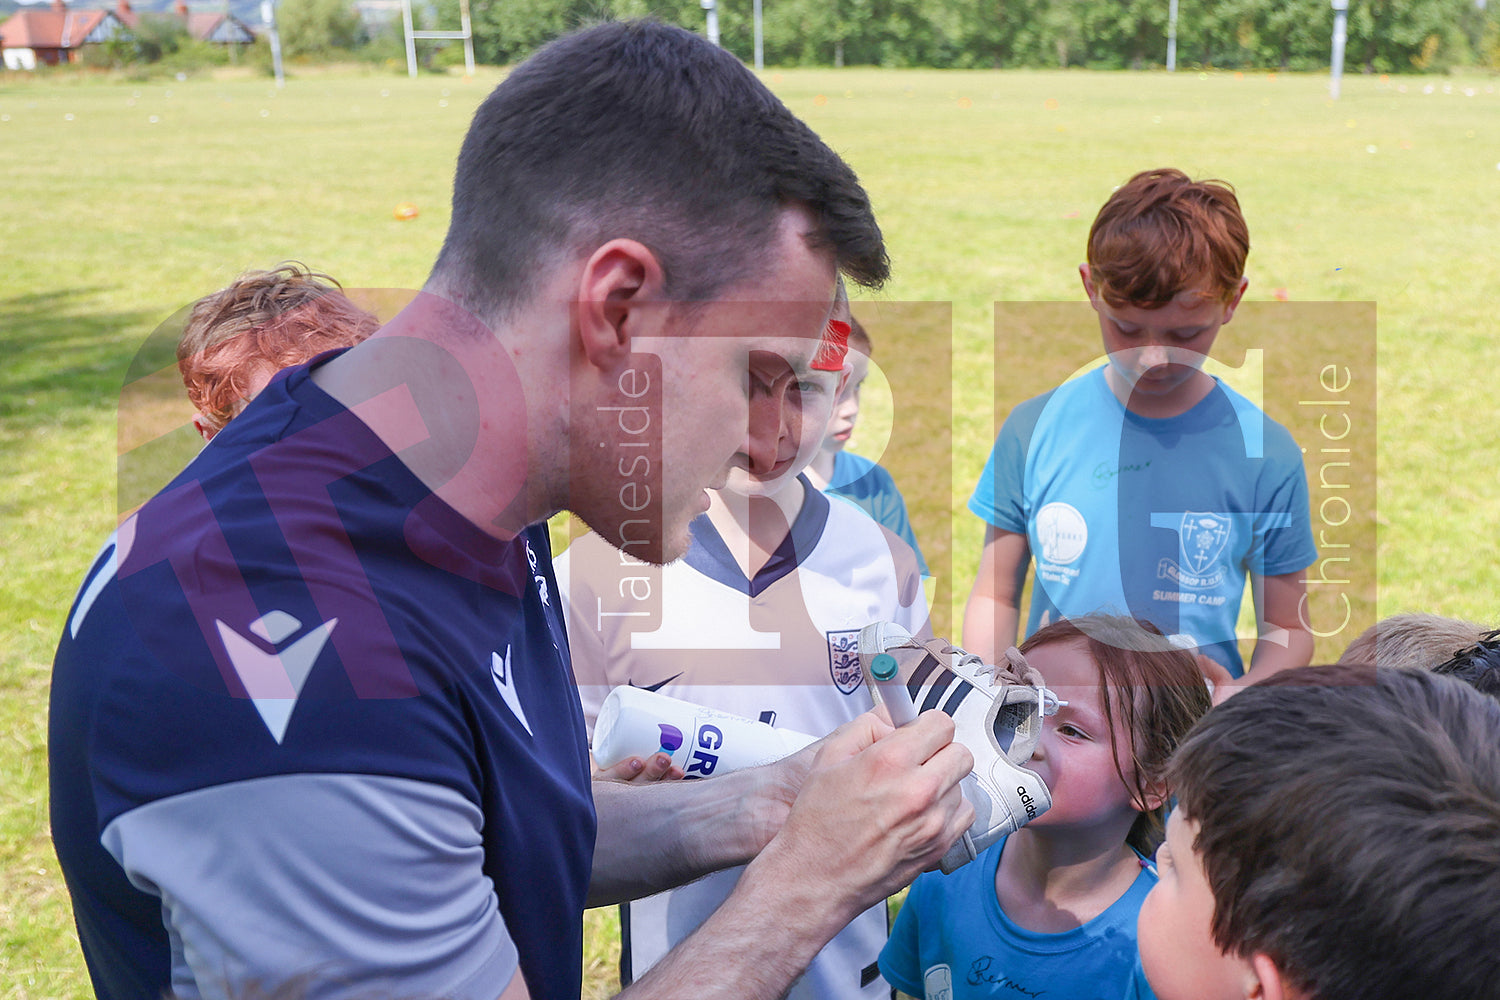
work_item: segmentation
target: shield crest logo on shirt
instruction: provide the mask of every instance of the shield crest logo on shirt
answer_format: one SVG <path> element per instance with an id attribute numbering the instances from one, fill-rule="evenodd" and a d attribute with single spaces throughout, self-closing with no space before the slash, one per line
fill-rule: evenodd
<path id="1" fill-rule="evenodd" d="M 831 679 L 842 694 L 849 695 L 859 688 L 863 681 L 858 652 L 858 641 L 859 629 L 827 631 Z"/>
<path id="2" fill-rule="evenodd" d="M 1230 536 L 1230 523 L 1228 518 L 1218 514 L 1202 512 L 1185 512 L 1179 534 L 1184 565 L 1194 574 L 1201 575 L 1213 565 L 1225 548 Z"/>

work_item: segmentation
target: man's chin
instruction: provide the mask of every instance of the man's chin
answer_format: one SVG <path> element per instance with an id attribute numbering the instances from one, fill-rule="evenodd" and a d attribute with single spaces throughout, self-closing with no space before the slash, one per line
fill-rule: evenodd
<path id="1" fill-rule="evenodd" d="M 651 539 L 649 546 L 633 546 L 627 551 L 630 555 L 644 563 L 657 566 L 663 566 L 681 559 L 687 554 L 691 543 L 691 535 L 686 524 L 679 526 L 668 525 L 663 535 L 657 538 Z"/>
<path id="2" fill-rule="evenodd" d="M 687 554 L 691 543 L 691 537 L 685 526 L 678 536 L 664 539 L 660 561 L 648 560 L 658 565 L 665 565 L 681 559 Z"/>
<path id="3" fill-rule="evenodd" d="M 662 566 L 682 559 L 687 553 L 691 544 L 691 534 L 685 521 L 680 525 L 665 525 L 663 535 L 651 540 L 649 546 L 639 548 L 633 547 L 629 550 L 631 555 L 648 564 Z"/>
<path id="4" fill-rule="evenodd" d="M 639 520 L 629 521 L 614 525 L 598 523 L 575 510 L 575 514 L 599 537 L 632 559 L 648 565 L 664 565 L 681 559 L 688 550 L 691 539 L 686 520 L 680 525 L 664 525 L 659 532 L 644 533 L 637 530 L 643 522 Z"/>

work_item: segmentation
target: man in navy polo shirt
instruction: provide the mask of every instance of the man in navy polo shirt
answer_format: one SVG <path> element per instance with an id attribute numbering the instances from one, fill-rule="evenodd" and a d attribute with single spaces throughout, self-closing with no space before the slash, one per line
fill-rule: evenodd
<path id="1" fill-rule="evenodd" d="M 451 229 L 423 293 L 367 343 L 281 374 L 173 483 L 121 525 L 85 577 L 58 649 L 52 691 L 52 829 L 99 997 L 228 997 L 293 983 L 307 996 L 577 997 L 580 988 L 581 912 L 751 860 L 737 890 L 703 928 L 631 989 L 632 995 L 780 996 L 822 944 L 857 913 L 934 862 L 973 817 L 955 787 L 973 762 L 940 712 L 895 732 L 867 715 L 826 740 L 819 753 L 717 780 L 644 788 L 591 780 L 544 521 L 567 507 L 638 561 L 667 562 L 686 550 L 687 526 L 733 467 L 770 468 L 788 393 L 810 365 L 834 301 L 836 273 L 873 287 L 887 276 L 886 254 L 867 199 L 850 169 L 729 55 L 686 32 L 652 23 L 615 23 L 563 38 L 517 68 L 478 110 L 458 162 Z"/>

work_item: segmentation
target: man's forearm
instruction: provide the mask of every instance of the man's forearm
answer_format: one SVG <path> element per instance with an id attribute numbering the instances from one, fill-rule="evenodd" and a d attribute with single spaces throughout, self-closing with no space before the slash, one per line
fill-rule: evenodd
<path id="1" fill-rule="evenodd" d="M 774 838 L 748 866 L 729 898 L 700 928 L 625 993 L 636 1000 L 676 997 L 770 1000 L 783 995 L 820 949 L 859 912 L 889 895 L 936 862 L 973 819 L 973 807 L 963 799 L 958 782 L 974 767 L 971 753 L 952 741 L 952 719 L 933 711 L 895 732 L 873 715 L 863 716 L 823 741 L 816 768 L 806 777 L 801 796 Z"/>
<path id="2" fill-rule="evenodd" d="M 678 781 L 641 785 L 610 781 L 593 781 L 598 828 L 588 906 L 600 906 L 637 898 L 696 879 L 705 874 L 751 860 L 780 829 L 812 758 L 804 752 L 777 764 L 735 772 L 707 780 Z"/>
<path id="3" fill-rule="evenodd" d="M 736 890 L 700 928 L 621 995 L 621 1000 L 692 997 L 698 1000 L 771 1000 L 783 996 L 825 944 L 861 911 L 831 897 L 826 885 L 768 854 L 750 865 L 738 882 Z"/>

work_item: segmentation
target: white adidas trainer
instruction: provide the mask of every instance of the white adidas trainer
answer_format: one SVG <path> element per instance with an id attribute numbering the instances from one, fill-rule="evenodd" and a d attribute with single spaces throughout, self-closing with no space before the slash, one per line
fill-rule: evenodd
<path id="1" fill-rule="evenodd" d="M 939 709 L 955 719 L 955 740 L 967 747 L 975 758 L 975 767 L 960 787 L 977 812 L 973 823 L 941 860 L 941 870 L 949 873 L 974 859 L 981 851 L 1046 811 L 1051 805 L 1050 793 L 1039 776 L 1023 767 L 1040 739 L 1043 716 L 1054 714 L 1060 703 L 1020 653 L 1011 648 L 1003 665 L 985 664 L 981 658 L 938 639 L 917 640 L 906 628 L 891 622 L 878 622 L 862 628 L 857 649 L 870 691 L 883 703 L 909 695 L 912 707 L 904 711 L 899 702 L 892 710 L 893 718 L 908 717 L 916 712 Z"/>

